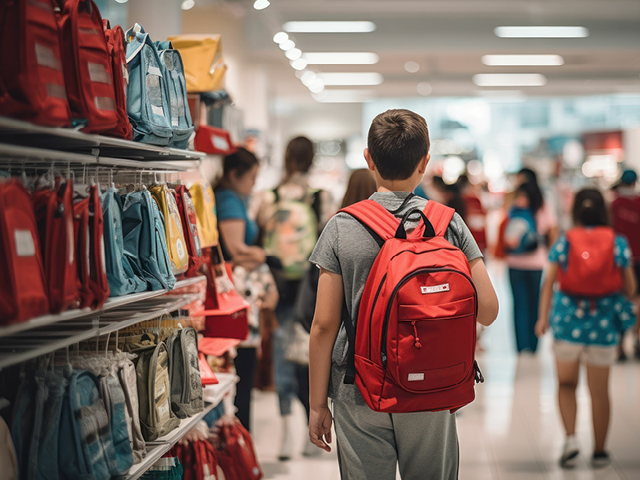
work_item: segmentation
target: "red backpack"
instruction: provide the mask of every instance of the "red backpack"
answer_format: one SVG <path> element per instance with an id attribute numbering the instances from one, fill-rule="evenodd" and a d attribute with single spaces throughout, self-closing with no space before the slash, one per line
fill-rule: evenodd
<path id="1" fill-rule="evenodd" d="M 187 278 L 195 275 L 204 262 L 202 254 L 197 225 L 197 219 L 195 209 L 190 191 L 182 184 L 176 186 L 175 191 L 175 195 L 178 208 L 180 215 L 189 257 L 189 267 L 186 273 Z"/>
<path id="2" fill-rule="evenodd" d="M 577 297 L 597 297 L 609 295 L 620 291 L 623 285 L 621 272 L 615 261 L 615 231 L 610 227 L 602 226 L 588 228 L 578 227 L 569 230 L 566 234 L 568 248 L 566 269 L 561 268 L 557 271 L 560 291 Z"/>
<path id="3" fill-rule="evenodd" d="M 60 40 L 52 0 L 0 1 L 0 81 L 0 111 L 2 115 L 24 119 L 47 126 L 68 126 L 71 118 L 67 97 L 61 59 Z"/>
<path id="4" fill-rule="evenodd" d="M 29 194 L 18 180 L 10 180 L 0 184 L 0 262 L 2 273 L 0 277 L 0 325 L 27 320 L 34 317 L 46 314 L 49 310 L 49 302 L 47 296 L 36 222 Z"/>
<path id="5" fill-rule="evenodd" d="M 74 204 L 74 232 L 76 263 L 78 283 L 79 307 L 84 308 L 88 307 L 94 302 L 94 296 L 90 286 L 90 252 L 91 236 L 89 228 L 89 198 L 85 198 Z"/>
<path id="6" fill-rule="evenodd" d="M 632 252 L 634 263 L 640 263 L 640 196 L 631 197 L 621 196 L 612 201 L 611 207 L 613 226 L 614 230 L 627 238 Z"/>
<path id="7" fill-rule="evenodd" d="M 126 97 L 129 82 L 129 78 L 126 57 L 126 52 L 124 32 L 120 25 L 111 28 L 108 20 L 103 19 L 103 26 L 109 54 L 111 60 L 111 64 L 115 94 L 117 119 L 118 123 L 115 128 L 104 132 L 104 134 L 132 140 L 132 128 L 127 113 L 127 101 Z"/>
<path id="8" fill-rule="evenodd" d="M 79 303 L 78 283 L 76 266 L 73 212 L 73 183 L 69 180 L 54 190 L 45 189 L 36 191 L 33 197 L 33 202 L 40 240 L 45 275 L 51 312 L 58 313 L 70 307 L 77 307 Z"/>
<path id="9" fill-rule="evenodd" d="M 218 435 L 219 440 L 216 446 L 216 455 L 220 466 L 225 476 L 225 480 L 259 480 L 263 477 L 263 473 L 258 462 L 251 437 L 248 431 L 237 421 L 232 424 L 225 424 L 220 427 Z"/>
<path id="10" fill-rule="evenodd" d="M 218 480 L 218 463 L 215 451 L 213 447 L 208 441 L 200 440 L 186 444 L 178 444 L 172 449 L 173 454 L 179 458 L 183 468 L 183 480 Z"/>
<path id="11" fill-rule="evenodd" d="M 463 196 L 466 210 L 465 221 L 467 224 L 472 235 L 481 251 L 485 251 L 487 246 L 486 237 L 486 212 L 479 198 L 474 194 L 468 194 Z"/>
<path id="12" fill-rule="evenodd" d="M 474 358 L 476 339 L 477 295 L 467 259 L 461 251 L 443 238 L 454 213 L 453 209 L 432 201 L 428 202 L 424 212 L 416 209 L 409 211 L 400 221 L 377 202 L 365 200 L 340 211 L 354 217 L 372 232 L 382 246 L 369 274 L 361 299 L 355 330 L 349 318 L 343 318 L 349 339 L 349 359 L 345 383 L 356 383 L 367 405 L 375 411 L 391 413 L 449 410 L 453 411 L 475 400 L 474 383 L 484 381 Z M 407 236 L 404 223 L 412 214 L 420 214 L 425 224 Z"/>
<path id="13" fill-rule="evenodd" d="M 71 110 L 74 116 L 88 121 L 88 125 L 82 129 L 90 133 L 100 133 L 116 128 L 118 121 L 111 63 L 99 10 L 92 0 L 59 0 L 63 7 L 58 16 L 58 23 L 61 34 L 65 82 Z"/>

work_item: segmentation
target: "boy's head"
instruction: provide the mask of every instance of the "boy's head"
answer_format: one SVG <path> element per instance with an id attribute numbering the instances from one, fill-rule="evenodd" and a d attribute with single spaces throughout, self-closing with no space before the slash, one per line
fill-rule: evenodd
<path id="1" fill-rule="evenodd" d="M 382 180 L 391 181 L 403 181 L 416 177 L 419 183 L 428 163 L 430 142 L 427 124 L 423 117 L 411 111 L 404 109 L 392 109 L 378 115 L 372 122 L 368 135 L 368 147 L 365 151 L 365 155 L 370 167 Z"/>

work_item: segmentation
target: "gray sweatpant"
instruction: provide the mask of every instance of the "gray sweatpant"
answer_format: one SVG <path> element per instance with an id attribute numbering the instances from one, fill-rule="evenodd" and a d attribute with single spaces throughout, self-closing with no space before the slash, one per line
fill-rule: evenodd
<path id="1" fill-rule="evenodd" d="M 397 463 L 403 480 L 455 480 L 458 476 L 459 453 L 455 417 L 447 411 L 392 414 L 376 412 L 365 405 L 357 406 L 333 401 L 333 409 L 341 476 L 342 480 L 395 480 Z"/>

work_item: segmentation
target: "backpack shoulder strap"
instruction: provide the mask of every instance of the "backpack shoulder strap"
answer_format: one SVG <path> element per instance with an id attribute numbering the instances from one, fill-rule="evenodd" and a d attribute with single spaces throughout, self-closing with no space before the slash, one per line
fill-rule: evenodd
<path id="1" fill-rule="evenodd" d="M 430 200 L 429 200 L 424 210 L 424 213 L 431 223 L 434 229 L 436 236 L 444 236 L 449 225 L 453 217 L 455 210 L 440 203 Z M 423 230 L 424 226 L 420 229 Z"/>
<path id="2" fill-rule="evenodd" d="M 339 213 L 345 213 L 350 215 L 376 234 L 384 241 L 394 237 L 400 221 L 381 205 L 373 200 L 365 200 L 340 210 Z"/>

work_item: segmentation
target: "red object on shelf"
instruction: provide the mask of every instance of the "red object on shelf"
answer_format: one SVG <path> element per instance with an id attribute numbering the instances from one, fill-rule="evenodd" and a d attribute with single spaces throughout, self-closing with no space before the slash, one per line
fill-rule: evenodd
<path id="1" fill-rule="evenodd" d="M 199 151 L 211 154 L 228 155 L 236 152 L 237 150 L 232 141 L 229 132 L 223 129 L 200 124 L 195 139 L 195 149 Z"/>
<path id="2" fill-rule="evenodd" d="M 205 337 L 199 341 L 198 348 L 199 352 L 203 353 L 206 355 L 211 355 L 219 357 L 234 347 L 241 343 L 241 340 L 233 338 L 225 338 Z"/>
<path id="3" fill-rule="evenodd" d="M 225 424 L 220 427 L 219 434 L 219 441 L 216 447 L 216 454 L 218 462 L 224 473 L 226 480 L 259 480 L 263 477 L 263 473 L 258 462 L 255 452 L 251 436 L 247 430 L 237 421 L 232 424 Z"/>
<path id="4" fill-rule="evenodd" d="M 199 361 L 199 365 L 201 380 L 202 385 L 209 385 L 218 384 L 219 382 L 217 378 L 210 367 L 206 359 L 205 354 L 201 352 L 198 357 Z"/>

